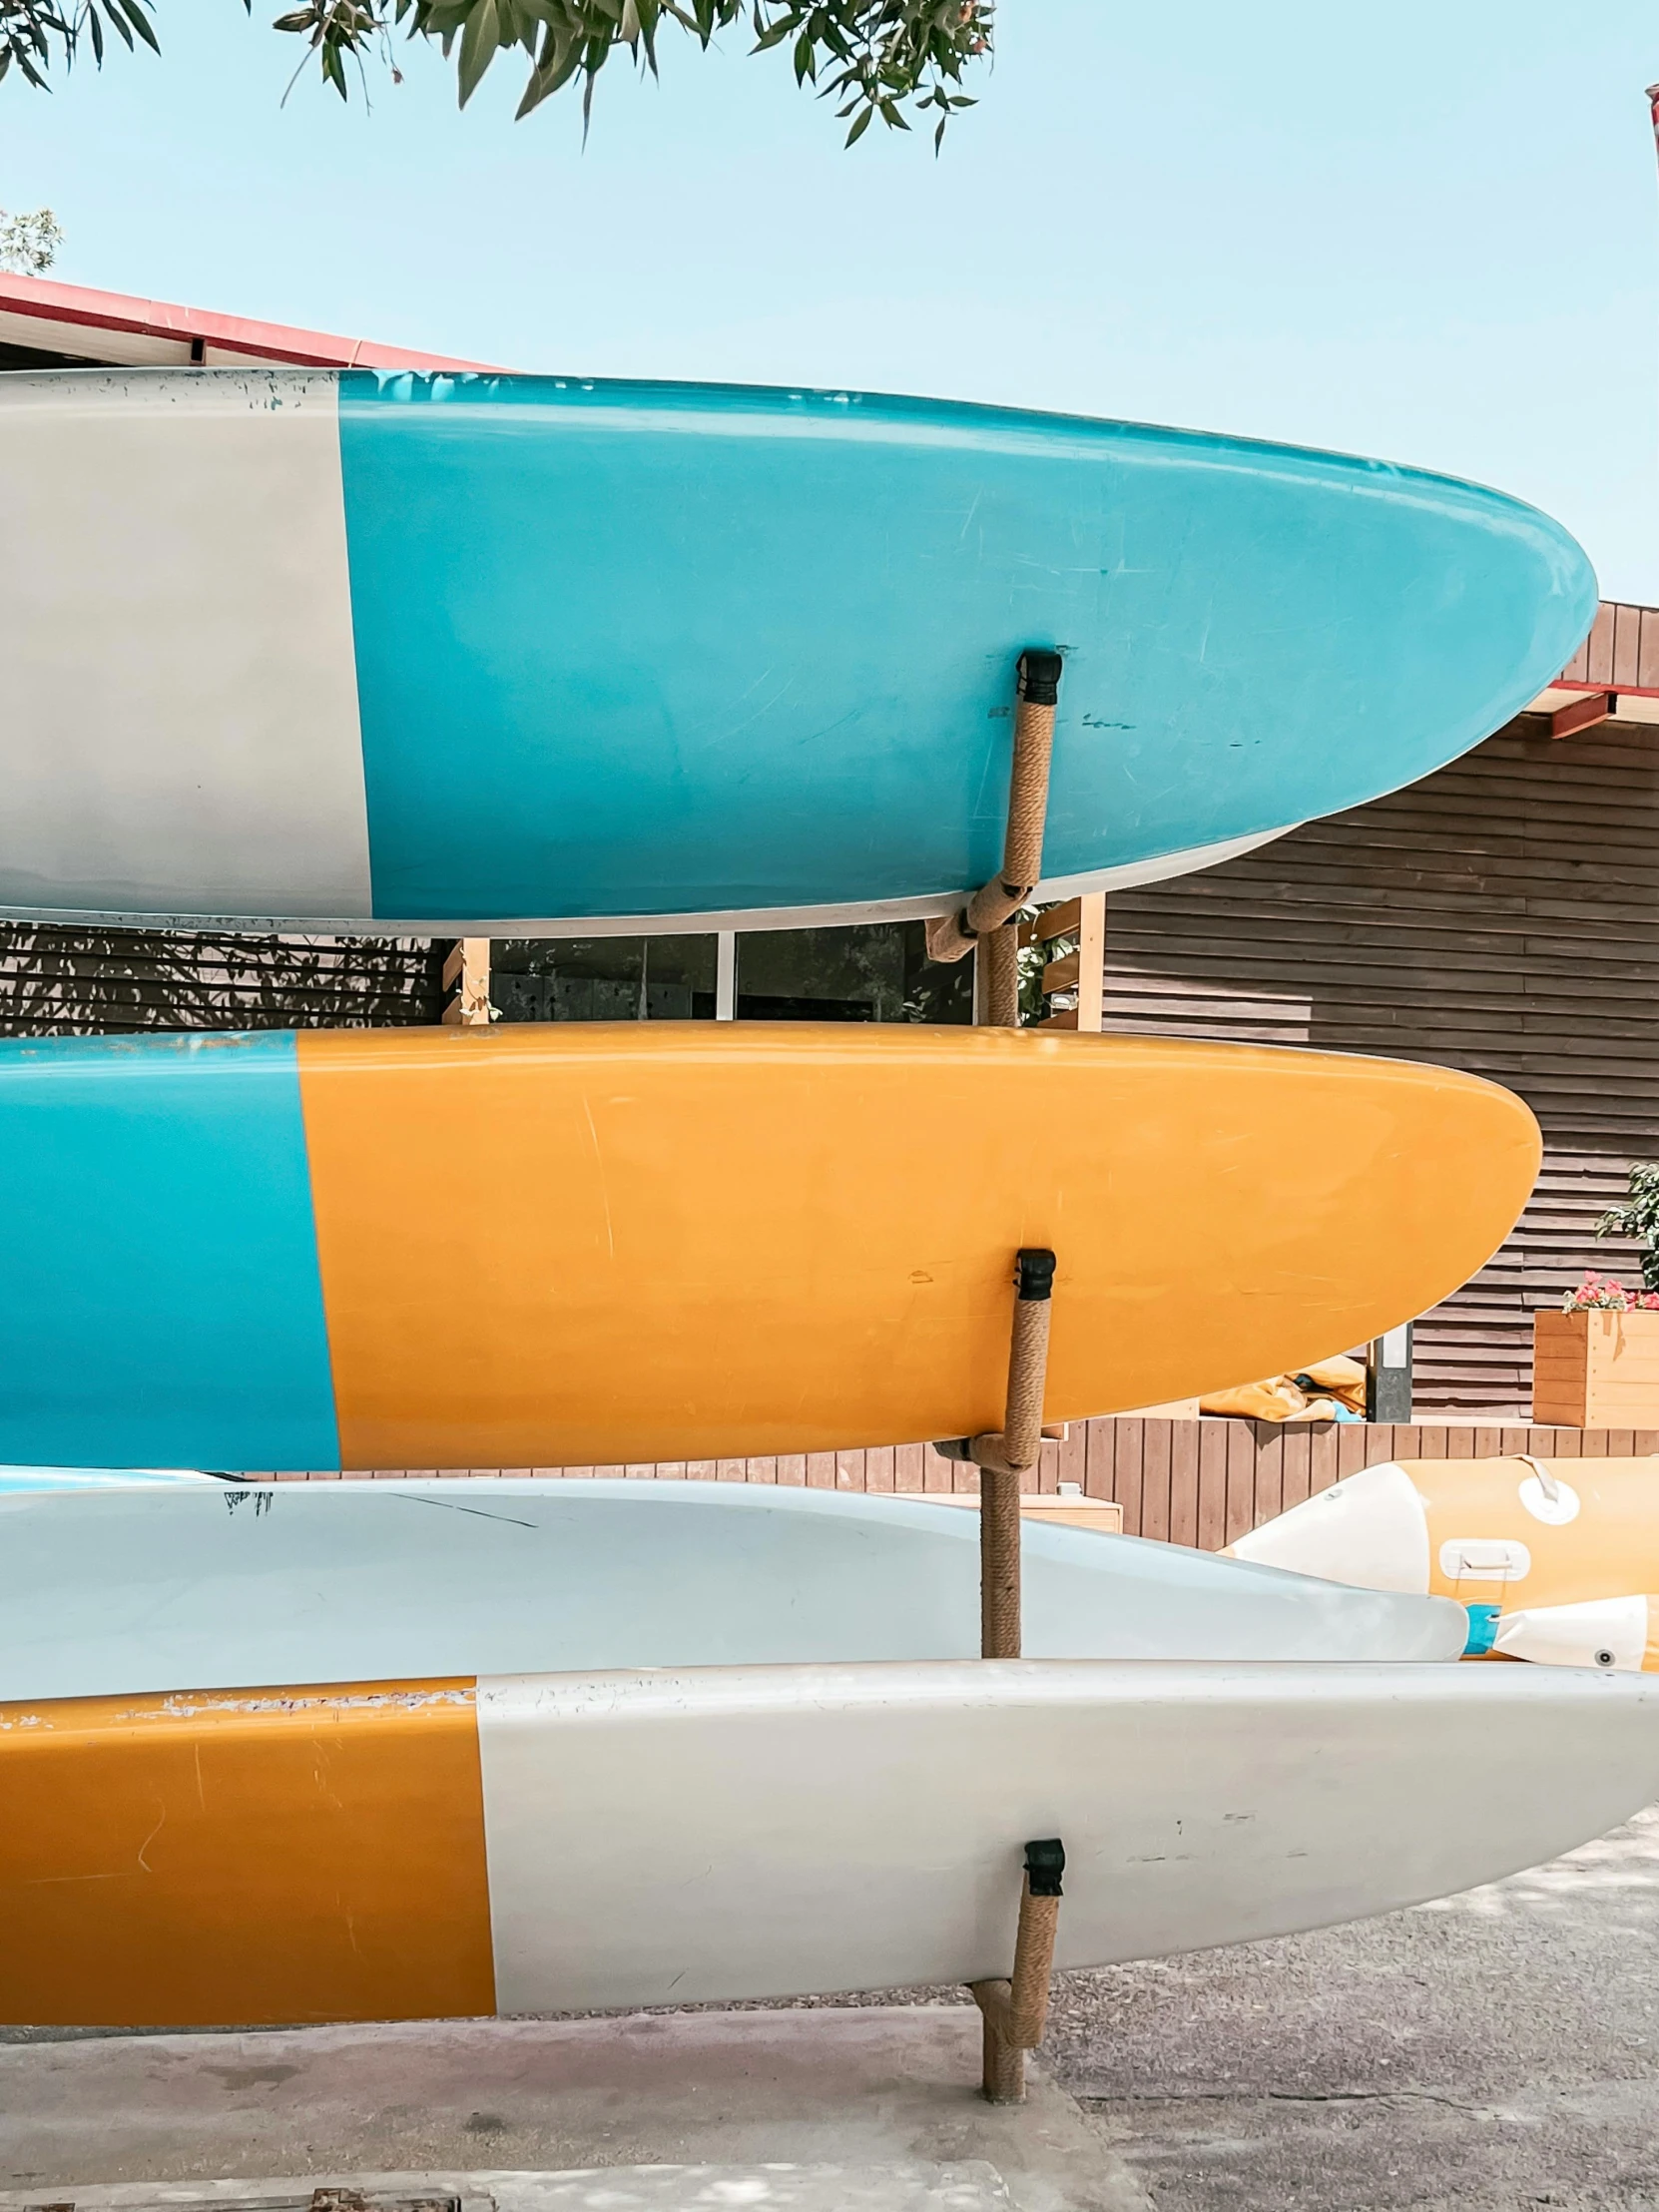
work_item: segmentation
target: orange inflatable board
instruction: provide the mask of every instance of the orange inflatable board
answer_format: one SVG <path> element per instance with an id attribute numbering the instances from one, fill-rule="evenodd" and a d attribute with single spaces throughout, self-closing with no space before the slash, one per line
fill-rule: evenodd
<path id="1" fill-rule="evenodd" d="M 1349 1477 L 1236 1542 L 1230 1549 L 1238 1557 L 1361 1586 L 1449 1596 L 1497 1614 L 1493 1648 L 1512 1656 L 1566 1663 L 1642 1668 L 1654 1664 L 1645 1590 L 1659 1590 L 1659 1458 L 1542 1459 L 1512 1456 L 1479 1460 L 1414 1460 L 1380 1465 Z"/>
<path id="2" fill-rule="evenodd" d="M 1608 1671 L 1659 1672 L 1659 1597 L 1644 1593 L 1552 1606 L 1529 1607 L 1502 1616 L 1496 1625 L 1493 1648 L 1503 1656 L 1547 1664 L 1598 1667 Z"/>
<path id="3" fill-rule="evenodd" d="M 0 1046 L 0 1147 L 8 1164 L 0 1318 L 11 1380 L 0 1403 L 0 1461 L 56 1465 L 186 1465 L 224 1470 L 581 1465 L 785 1453 L 961 1435 L 1001 1424 L 1016 1251 L 1045 1245 L 1058 1253 L 1046 1416 L 1058 1421 L 1195 1394 L 1346 1350 L 1433 1304 L 1477 1270 L 1505 1236 L 1533 1184 L 1540 1138 L 1526 1106 L 1486 1081 L 1435 1067 L 1236 1045 L 950 1027 L 637 1023 L 13 1041 Z"/>

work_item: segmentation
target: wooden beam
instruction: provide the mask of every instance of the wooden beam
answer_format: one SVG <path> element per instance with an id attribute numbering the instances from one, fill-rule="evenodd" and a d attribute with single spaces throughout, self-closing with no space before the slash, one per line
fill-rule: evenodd
<path id="1" fill-rule="evenodd" d="M 1072 898 L 1039 914 L 1032 925 L 1034 936 L 1043 941 L 1078 933 L 1082 901 L 1078 898 Z"/>
<path id="2" fill-rule="evenodd" d="M 1550 718 L 1552 739 L 1566 738 L 1611 719 L 1616 709 L 1616 696 L 1608 692 L 1591 692 L 1571 704 L 1554 711 Z"/>
<path id="3" fill-rule="evenodd" d="M 443 1008 L 442 1020 L 445 1025 L 489 1027 L 492 1017 L 490 997 L 490 939 L 469 937 L 455 941 L 445 961 L 442 973 L 442 988 L 453 993 Z"/>
<path id="4" fill-rule="evenodd" d="M 1106 894 L 1093 892 L 1076 897 L 1038 916 L 1034 932 L 1041 941 L 1052 942 L 1066 936 L 1077 938 L 1076 948 L 1046 962 L 1041 985 L 1046 995 L 1070 991 L 1077 994 L 1077 1011 L 1050 1015 L 1048 1024 L 1098 1032 L 1103 1024 Z"/>
<path id="5" fill-rule="evenodd" d="M 1080 909 L 1077 981 L 1077 1026 L 1082 1031 L 1098 1033 L 1103 1029 L 1106 932 L 1106 893 L 1085 894 L 1078 902 Z"/>

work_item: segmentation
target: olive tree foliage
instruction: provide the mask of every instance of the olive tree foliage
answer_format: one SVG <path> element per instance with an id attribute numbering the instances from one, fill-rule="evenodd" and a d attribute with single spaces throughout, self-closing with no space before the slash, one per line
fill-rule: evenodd
<path id="1" fill-rule="evenodd" d="M 159 52 L 158 42 L 147 12 L 153 0 L 0 0 L 0 81 L 14 69 L 36 89 L 48 89 L 48 70 L 55 64 L 67 68 L 84 49 L 90 49 L 94 62 L 102 64 L 108 34 L 113 33 L 131 51 L 138 39 Z"/>
<path id="2" fill-rule="evenodd" d="M 0 271 L 40 276 L 52 267 L 64 235 L 52 211 L 46 207 L 27 213 L 10 213 L 0 208 Z"/>
<path id="3" fill-rule="evenodd" d="M 961 88 L 968 65 L 990 53 L 995 0 L 307 0 L 275 18 L 275 28 L 304 40 L 325 81 L 346 98 L 351 64 L 361 73 L 367 59 L 390 63 L 393 34 L 436 41 L 455 63 L 460 103 L 464 106 L 498 54 L 519 55 L 526 72 L 520 118 L 566 87 L 580 84 L 586 120 L 600 70 L 621 50 L 654 75 L 664 34 L 687 35 L 707 50 L 719 32 L 739 26 L 753 37 L 755 51 L 787 50 L 798 84 L 811 86 L 833 104 L 851 146 L 877 118 L 890 129 L 908 130 L 912 116 L 933 122 L 935 149 L 951 116 L 974 103 Z M 67 68 L 86 50 L 100 64 L 109 38 L 159 47 L 152 19 L 156 0 L 0 0 L 0 79 L 14 68 L 31 84 L 45 90 L 52 67 Z"/>

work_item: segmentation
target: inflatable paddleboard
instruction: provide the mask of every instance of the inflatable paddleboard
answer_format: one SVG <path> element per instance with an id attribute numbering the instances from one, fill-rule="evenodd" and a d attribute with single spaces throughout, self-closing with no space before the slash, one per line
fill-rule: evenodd
<path id="1" fill-rule="evenodd" d="M 1414 1460 L 1380 1465 L 1350 1476 L 1243 1537 L 1229 1548 L 1235 1557 L 1359 1586 L 1447 1596 L 1486 1610 L 1496 1621 L 1496 1647 L 1516 1656 L 1547 1657 L 1552 1644 L 1573 1663 L 1590 1663 L 1608 1643 L 1639 1666 L 1645 1649 L 1645 1599 L 1631 1594 L 1659 1588 L 1659 1458 L 1542 1459 L 1512 1456 L 1475 1460 Z M 1642 1610 L 1642 1637 L 1635 1639 L 1635 1610 L 1616 1631 L 1567 1622 L 1559 1636 L 1546 1632 L 1544 1615 L 1560 1608 L 1583 1609 L 1608 1600 Z M 1515 1632 L 1509 1617 L 1523 1611 L 1531 1624 Z"/>
<path id="2" fill-rule="evenodd" d="M 1083 1967 L 1286 1934 L 1409 1905 L 1520 1870 L 1604 1831 L 1650 1800 L 1659 1781 L 1659 1690 L 1641 1677 L 1512 1668 L 1177 1665 L 1031 1660 L 545 1675 L 0 1706 L 0 2020 L 17 2023 L 176 2026 L 515 2013 L 740 1999 L 989 1977 L 1010 1968 L 1024 1842 L 1058 1836 L 1067 1860 L 1056 1963 Z"/>
<path id="3" fill-rule="evenodd" d="M 1543 1664 L 1598 1667 L 1627 1672 L 1659 1672 L 1659 1597 L 1641 1593 L 1560 1605 L 1528 1607 L 1504 1614 L 1494 1623 L 1493 1648 L 1503 1656 Z"/>
<path id="4" fill-rule="evenodd" d="M 0 1498 L 0 1700 L 355 1679 L 576 1671 L 599 1668 L 967 1658 L 980 1648 L 977 1515 L 917 1498 L 717 1483 L 452 1478 Z M 1358 1591 L 1178 1547 L 1051 1525 L 1023 1528 L 1024 1642 L 1027 1657 L 1303 1661 L 1453 1660 L 1465 1638 L 1461 1610 L 1441 1600 Z"/>
<path id="5" fill-rule="evenodd" d="M 1475 744 L 1528 703 L 1576 651 L 1596 610 L 1596 583 L 1583 552 L 1556 523 L 1502 495 L 1412 469 L 1207 434 L 842 391 L 269 369 L 19 372 L 0 384 L 1 913 L 440 933 L 790 925 L 943 912 L 1000 864 L 1017 656 L 1033 645 L 1065 653 L 1042 894 L 1135 883 L 1211 863 L 1291 827 L 1417 780 Z"/>
<path id="6" fill-rule="evenodd" d="M 0 1042 L 0 1335 L 7 1347 L 0 1458 L 54 1464 L 183 1464 L 222 1470 L 594 1465 L 794 1452 L 959 1435 L 1001 1426 L 1016 1250 L 1048 1244 L 1059 1254 L 1046 1416 L 1061 1420 L 1191 1395 L 1363 1342 L 1436 1302 L 1482 1266 L 1521 1210 L 1540 1158 L 1536 1123 L 1518 1099 L 1474 1077 L 1434 1067 L 1234 1045 L 922 1026 L 629 1023 Z"/>

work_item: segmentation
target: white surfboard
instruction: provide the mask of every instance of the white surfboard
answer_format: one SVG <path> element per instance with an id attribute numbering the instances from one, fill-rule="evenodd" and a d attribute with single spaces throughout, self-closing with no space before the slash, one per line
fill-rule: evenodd
<path id="1" fill-rule="evenodd" d="M 1650 1800 L 1659 1781 L 1659 1693 L 1643 1679 L 1509 1669 L 980 1663 L 969 1666 L 825 1669 L 481 1684 L 479 1721 L 499 2010 L 701 2001 L 980 1978 L 1009 1970 L 1023 1842 L 1058 1836 L 1068 1855 L 1056 1963 L 1090 1966 L 1282 1935 L 1393 1910 L 1534 1865 L 1611 1827 Z"/>
<path id="2" fill-rule="evenodd" d="M 1067 1856 L 1057 1962 L 1082 1967 L 1270 1936 L 1387 1911 L 1509 1874 L 1601 1833 L 1650 1799 L 1659 1783 L 1659 1686 L 1648 1677 L 1547 1669 L 1022 1660 L 649 1670 L 26 1703 L 0 1706 L 0 2019 L 113 2025 L 443 2016 L 684 2003 L 975 1979 L 1009 1970 L 1024 1845 L 1058 1838 Z"/>
<path id="3" fill-rule="evenodd" d="M 167 1486 L 0 1497 L 0 1699 L 643 1666 L 969 1658 L 979 1650 L 977 1514 L 922 1499 L 742 1484 L 542 1478 L 448 1478 L 435 1480 Z M 1429 1661 L 1457 1657 L 1467 1633 L 1463 1609 L 1444 1600 L 1348 1589 L 1175 1546 L 1057 1526 L 1024 1528 L 1025 1650 L 1028 1657 Z"/>

